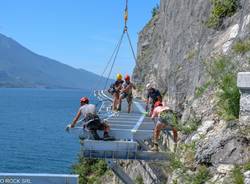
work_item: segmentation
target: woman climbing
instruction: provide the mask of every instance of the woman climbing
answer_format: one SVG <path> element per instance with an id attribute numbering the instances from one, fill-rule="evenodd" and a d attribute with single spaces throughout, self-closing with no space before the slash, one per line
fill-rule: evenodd
<path id="1" fill-rule="evenodd" d="M 176 147 L 176 145 L 178 136 L 177 131 L 177 130 L 174 126 L 174 121 L 175 115 L 173 111 L 167 106 L 163 106 L 162 102 L 161 101 L 157 101 L 154 106 L 154 108 L 153 113 L 151 117 L 154 121 L 155 118 L 157 118 L 157 122 L 156 125 L 154 129 L 153 138 L 154 145 L 151 151 L 159 151 L 158 144 L 158 140 L 160 135 L 160 131 L 163 129 L 170 128 L 173 132 L 173 136 L 175 144 Z"/>

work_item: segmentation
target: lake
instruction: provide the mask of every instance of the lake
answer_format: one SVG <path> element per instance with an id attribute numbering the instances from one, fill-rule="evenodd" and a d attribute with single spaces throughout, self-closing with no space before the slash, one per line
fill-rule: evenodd
<path id="1" fill-rule="evenodd" d="M 65 130 L 66 125 L 71 122 L 79 107 L 79 101 L 80 97 L 91 94 L 87 91 L 75 90 L 58 90 L 36 89 L 0 89 L 0 172 L 37 173 L 72 173 L 71 167 L 77 160 L 77 155 L 80 150 L 78 135 L 74 135 L 66 133 Z"/>

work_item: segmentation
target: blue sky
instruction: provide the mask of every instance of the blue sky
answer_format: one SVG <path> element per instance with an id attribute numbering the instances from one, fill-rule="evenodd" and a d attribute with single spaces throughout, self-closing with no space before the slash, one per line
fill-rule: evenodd
<path id="1" fill-rule="evenodd" d="M 116 43 L 120 37 L 123 26 L 123 13 L 126 0 L 37 0 L 0 0 L 0 33 L 10 37 L 16 40 L 24 46 L 37 53 L 59 61 L 77 68 L 82 68 L 97 73 L 101 73 L 104 67 L 112 53 Z M 128 27 L 135 51 L 137 48 L 137 38 L 139 32 L 151 17 L 151 9 L 158 3 L 159 5 L 159 0 L 129 0 L 129 14 Z M 121 45 L 121 51 L 118 56 L 112 77 L 118 72 L 131 74 L 135 64 L 127 40 Z"/>

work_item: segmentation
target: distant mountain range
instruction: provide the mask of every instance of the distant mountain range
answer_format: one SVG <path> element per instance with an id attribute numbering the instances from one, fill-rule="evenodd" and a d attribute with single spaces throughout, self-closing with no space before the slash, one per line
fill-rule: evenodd
<path id="1" fill-rule="evenodd" d="M 12 39 L 0 34 L 0 87 L 17 87 L 40 88 L 62 88 L 91 89 L 96 86 L 97 81 L 101 81 L 100 83 L 104 84 L 106 78 L 102 78 L 99 76 L 83 69 L 77 69 L 54 60 L 34 53 Z M 104 86 L 102 85 L 97 87 L 100 88 Z"/>

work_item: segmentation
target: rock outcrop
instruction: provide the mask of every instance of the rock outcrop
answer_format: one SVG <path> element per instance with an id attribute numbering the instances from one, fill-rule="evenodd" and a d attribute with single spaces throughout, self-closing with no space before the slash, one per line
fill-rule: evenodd
<path id="1" fill-rule="evenodd" d="M 164 100 L 176 111 L 182 114 L 181 122 L 181 126 L 188 126 L 188 131 L 179 133 L 180 140 L 174 156 L 168 163 L 162 163 L 157 170 L 166 175 L 162 176 L 153 173 L 157 178 L 157 183 L 188 183 L 235 183 L 242 182 L 249 183 L 250 155 L 249 107 L 250 101 L 249 94 L 249 90 L 241 90 L 240 118 L 228 121 L 217 112 L 218 100 L 216 96 L 219 90 L 214 87 L 203 87 L 211 80 L 206 67 L 214 61 L 211 59 L 217 56 L 222 56 L 230 57 L 230 59 L 236 67 L 231 68 L 235 73 L 249 71 L 250 69 L 250 43 L 248 48 L 241 46 L 242 52 L 236 52 L 234 47 L 239 41 L 243 42 L 250 39 L 250 0 L 241 0 L 237 1 L 238 6 L 236 12 L 229 17 L 224 16 L 219 27 L 213 28 L 209 28 L 206 23 L 211 13 L 213 7 L 210 0 L 161 0 L 159 13 L 153 17 L 139 34 L 137 54 L 137 61 L 133 75 L 133 79 L 137 86 L 137 96 L 143 96 L 146 84 L 150 82 L 164 94 Z M 143 176 L 143 183 L 152 183 L 141 169 L 129 169 L 128 172 L 132 178 L 139 175 Z M 170 140 L 165 141 L 166 135 L 162 135 L 163 143 L 168 142 L 168 148 L 173 151 L 173 144 Z M 190 120 L 199 122 L 196 128 L 190 127 Z M 196 92 L 200 86 L 204 92 L 197 96 Z M 137 164 L 130 163 L 129 168 L 139 168 Z M 147 169 L 151 173 L 156 171 L 153 169 Z M 146 162 L 147 168 L 153 166 Z"/>
<path id="2" fill-rule="evenodd" d="M 207 62 L 212 62 L 211 58 L 220 55 L 229 56 L 236 66 L 235 72 L 242 72 L 250 70 L 249 63 L 250 54 L 249 49 L 241 53 L 236 53 L 233 48 L 238 41 L 250 40 L 250 1 L 244 0 L 239 0 L 237 11 L 233 16 L 225 17 L 221 22 L 221 26 L 214 29 L 208 27 L 206 23 L 211 13 L 212 6 L 211 1 L 205 0 L 189 0 L 185 1 L 177 0 L 161 0 L 159 13 L 153 17 L 140 33 L 139 37 L 137 53 L 137 63 L 134 71 L 133 78 L 138 87 L 138 95 L 144 96 L 145 86 L 149 81 L 165 95 L 164 100 L 174 109 L 182 114 L 182 123 L 185 124 L 193 114 L 201 120 L 199 127 L 191 134 L 187 136 L 181 136 L 180 144 L 196 144 L 193 149 L 194 155 L 192 167 L 194 167 L 185 174 L 194 178 L 200 165 L 205 165 L 209 170 L 211 182 L 220 183 L 233 183 L 232 174 L 236 167 L 246 164 L 250 162 L 250 142 L 248 129 L 249 125 L 249 94 L 241 92 L 241 106 L 240 119 L 232 121 L 224 121 L 222 117 L 216 112 L 216 106 L 217 102 L 215 97 L 216 89 L 212 88 L 208 88 L 201 96 L 197 97 L 195 93 L 197 89 L 207 83 L 209 79 L 206 68 Z M 169 184 L 178 181 L 185 184 L 185 179 L 183 179 L 183 169 L 179 169 L 167 174 Z M 185 166 L 185 154 L 179 158 Z M 247 182 L 249 175 L 245 171 L 245 179 Z"/>
<path id="3" fill-rule="evenodd" d="M 159 14 L 154 17 L 144 28 L 139 35 L 137 54 L 138 58 L 134 71 L 133 78 L 137 85 L 140 86 L 141 92 L 145 87 L 146 83 L 151 82 L 165 94 L 169 103 L 175 108 L 182 111 L 185 107 L 184 105 L 190 102 L 193 98 L 196 87 L 202 84 L 206 81 L 207 77 L 204 73 L 204 66 L 203 61 L 218 53 L 225 54 L 230 54 L 230 50 L 234 42 L 239 39 L 244 39 L 248 37 L 250 32 L 249 26 L 250 18 L 250 2 L 246 0 L 240 0 L 241 5 L 237 13 L 233 16 L 224 20 L 223 24 L 219 30 L 211 29 L 206 26 L 206 22 L 211 12 L 211 2 L 208 0 L 189 0 L 185 1 L 177 0 L 161 0 Z M 241 57 L 244 60 L 248 57 Z"/>

